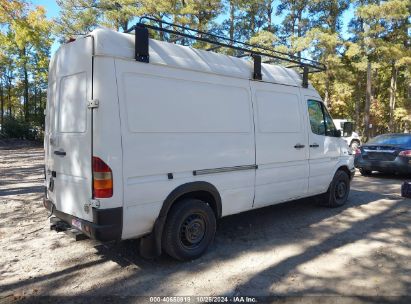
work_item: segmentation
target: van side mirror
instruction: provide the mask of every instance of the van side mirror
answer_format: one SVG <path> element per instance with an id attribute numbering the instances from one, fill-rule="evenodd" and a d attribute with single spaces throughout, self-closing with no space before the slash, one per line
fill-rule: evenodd
<path id="1" fill-rule="evenodd" d="M 343 126 L 343 136 L 346 137 L 351 137 L 353 132 L 354 127 L 354 123 L 352 122 L 345 122 Z"/>
<path id="2" fill-rule="evenodd" d="M 341 135 L 341 130 L 335 130 L 334 135 L 336 137 L 341 137 L 342 133 Z"/>

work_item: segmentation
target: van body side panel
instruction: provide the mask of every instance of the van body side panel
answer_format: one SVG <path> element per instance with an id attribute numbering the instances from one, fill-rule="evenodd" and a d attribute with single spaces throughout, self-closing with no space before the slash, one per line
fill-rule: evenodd
<path id="1" fill-rule="evenodd" d="M 308 187 L 308 138 L 301 100 L 298 88 L 294 87 L 261 82 L 251 82 L 254 109 L 256 142 L 256 156 L 258 168 L 256 172 L 256 186 L 254 207 L 260 207 L 277 203 L 295 198 L 307 196 Z"/>
<path id="2" fill-rule="evenodd" d="M 117 79 L 120 103 L 123 153 L 124 211 L 124 225 L 123 238 L 134 237 L 150 232 L 164 201 L 170 192 L 182 184 L 195 181 L 206 181 L 215 186 L 221 195 L 222 203 L 222 215 L 240 212 L 252 208 L 255 174 L 255 159 L 252 108 L 248 81 L 164 66 L 132 62 L 116 59 Z M 218 172 L 199 175 L 192 174 L 194 170 L 215 169 L 250 165 L 254 167 L 247 170 Z M 172 179 L 168 178 L 168 173 L 172 173 Z"/>
<path id="3" fill-rule="evenodd" d="M 113 195 L 109 198 L 99 198 L 100 204 L 100 209 L 122 207 L 123 202 L 122 159 L 121 124 L 120 119 L 118 95 L 116 80 L 114 58 L 108 57 L 94 56 L 94 72 L 93 87 L 94 93 L 93 98 L 99 100 L 99 106 L 93 110 L 93 156 L 97 156 L 101 159 L 111 168 L 113 176 Z"/>
<path id="4" fill-rule="evenodd" d="M 53 203 L 57 210 L 88 221 L 92 221 L 92 213 L 84 211 L 84 206 L 92 197 L 91 146 L 92 129 L 91 124 L 91 112 L 87 107 L 88 101 L 92 95 L 92 37 L 87 37 L 65 45 L 60 48 L 52 61 L 50 70 L 48 104 L 46 139 L 46 165 L 48 192 L 48 197 Z"/>

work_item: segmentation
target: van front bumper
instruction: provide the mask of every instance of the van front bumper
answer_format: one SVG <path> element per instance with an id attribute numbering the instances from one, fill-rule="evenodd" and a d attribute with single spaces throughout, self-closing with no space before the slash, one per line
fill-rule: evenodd
<path id="1" fill-rule="evenodd" d="M 89 237 L 96 240 L 104 242 L 112 241 L 121 239 L 122 229 L 122 218 L 123 212 L 122 207 L 106 209 L 100 209 L 92 208 L 93 216 L 93 222 L 90 222 L 60 211 L 56 209 L 52 201 L 48 199 L 44 199 L 43 203 L 45 208 L 49 210 L 55 216 L 74 228 L 82 232 Z"/>

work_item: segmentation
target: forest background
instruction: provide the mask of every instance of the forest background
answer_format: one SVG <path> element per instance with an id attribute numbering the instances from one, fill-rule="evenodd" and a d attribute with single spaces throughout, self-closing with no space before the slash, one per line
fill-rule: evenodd
<path id="1" fill-rule="evenodd" d="M 365 140 L 375 135 L 390 132 L 408 132 L 411 128 L 411 0 L 244 0 L 119 0 L 115 1 L 101 0 L 66 0 L 48 1 L 0 0 L 0 137 L 40 138 L 44 127 L 44 111 L 47 100 L 47 76 L 50 57 L 59 44 L 87 33 L 100 25 L 121 31 L 126 30 L 136 22 L 136 16 L 148 15 L 158 19 L 225 36 L 234 39 L 271 48 L 297 56 L 307 57 L 322 62 L 328 69 L 324 72 L 310 75 L 310 80 L 319 92 L 333 117 L 353 120 Z M 54 16 L 48 16 L 47 8 L 57 4 L 58 11 Z M 170 36 L 152 33 L 157 39 L 177 40 Z M 176 43 L 196 46 L 194 41 L 176 40 Z"/>

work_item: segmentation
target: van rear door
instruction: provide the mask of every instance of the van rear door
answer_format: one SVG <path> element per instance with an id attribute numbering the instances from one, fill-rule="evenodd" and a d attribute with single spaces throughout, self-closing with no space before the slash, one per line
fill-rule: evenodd
<path id="1" fill-rule="evenodd" d="M 46 181 L 48 198 L 52 200 L 57 210 L 92 222 L 92 212 L 87 212 L 85 206 L 92 197 L 92 111 L 88 109 L 88 102 L 92 97 L 92 52 L 93 41 L 91 36 L 67 44 L 61 47 L 56 54 L 50 66 L 47 121 L 48 128 L 46 132 L 45 142 L 46 146 Z"/>

